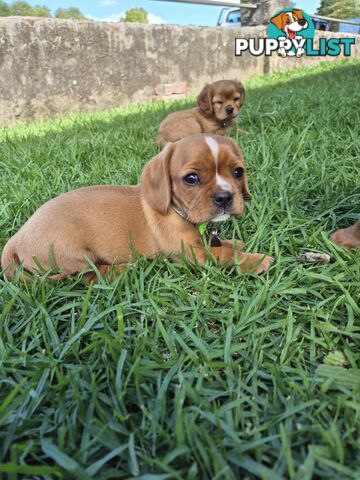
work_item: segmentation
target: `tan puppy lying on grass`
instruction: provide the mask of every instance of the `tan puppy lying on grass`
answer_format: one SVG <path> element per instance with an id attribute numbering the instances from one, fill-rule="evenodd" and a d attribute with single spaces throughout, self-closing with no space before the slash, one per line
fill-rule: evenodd
<path id="1" fill-rule="evenodd" d="M 171 113 L 164 119 L 159 128 L 156 141 L 157 145 L 162 146 L 169 142 L 173 142 L 190 135 L 201 133 L 208 133 L 224 135 L 232 126 L 244 102 L 245 94 L 244 87 L 240 82 L 231 80 L 220 80 L 204 87 L 197 99 L 197 107 Z"/>
<path id="2" fill-rule="evenodd" d="M 349 249 L 360 247 L 360 218 L 355 224 L 349 227 L 344 229 L 340 229 L 333 233 L 330 238 L 332 242 L 333 242 L 339 246 L 344 248 Z"/>
<path id="3" fill-rule="evenodd" d="M 27 272 L 39 274 L 39 263 L 45 271 L 54 270 L 61 272 L 47 277 L 53 279 L 61 279 L 89 268 L 92 262 L 103 276 L 110 268 L 132 261 L 132 246 L 138 254 L 153 257 L 160 253 L 178 259 L 182 251 L 188 258 L 204 264 L 208 255 L 197 226 L 205 222 L 225 220 L 231 215 L 240 216 L 244 210 L 244 201 L 250 199 L 243 155 L 232 140 L 217 136 L 199 134 L 168 145 L 146 165 L 141 176 L 141 184 L 136 186 L 91 186 L 68 192 L 53 199 L 41 206 L 14 236 L 8 242 L 3 251 L 1 261 L 7 277 L 11 279 L 21 263 Z M 211 248 L 211 253 L 222 263 L 233 264 L 234 256 L 241 262 L 241 269 L 246 272 L 253 270 L 259 274 L 269 269 L 272 259 L 268 256 L 240 252 L 240 247 L 234 253 L 232 241 L 219 241 L 220 245 Z M 84 274 L 86 281 L 97 278 L 94 272 Z"/>

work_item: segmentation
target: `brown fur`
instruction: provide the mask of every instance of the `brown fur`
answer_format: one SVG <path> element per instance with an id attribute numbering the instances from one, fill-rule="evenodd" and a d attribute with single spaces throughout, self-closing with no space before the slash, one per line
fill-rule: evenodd
<path id="1" fill-rule="evenodd" d="M 344 248 L 349 249 L 360 247 L 360 218 L 355 224 L 347 228 L 338 230 L 332 234 L 330 238 L 332 242 Z"/>
<path id="2" fill-rule="evenodd" d="M 190 135 L 198 133 L 209 133 L 223 135 L 230 129 L 239 112 L 240 109 L 244 102 L 245 93 L 243 85 L 240 82 L 227 80 L 221 80 L 205 86 L 199 95 L 197 101 L 197 107 L 195 108 L 172 113 L 166 117 L 160 125 L 157 136 L 156 142 L 159 146 L 163 146 L 167 142 L 173 142 Z M 235 111 L 230 115 L 225 112 L 226 107 L 232 107 Z"/>
<path id="3" fill-rule="evenodd" d="M 68 192 L 53 199 L 41 206 L 8 242 L 3 250 L 1 262 L 10 280 L 21 263 L 26 271 L 37 275 L 38 271 L 35 256 L 46 271 L 55 266 L 60 272 L 48 278 L 61 279 L 89 268 L 89 259 L 103 276 L 114 264 L 118 270 L 132 259 L 132 247 L 141 255 L 152 257 L 159 253 L 169 255 L 178 260 L 181 251 L 203 265 L 207 257 L 203 241 L 195 225 L 212 219 L 226 211 L 233 215 L 241 215 L 244 210 L 244 200 L 250 198 L 243 156 L 233 140 L 217 136 L 210 136 L 217 146 L 218 154 L 216 159 L 206 141 L 207 135 L 196 135 L 168 145 L 146 165 L 141 176 L 141 184 L 134 186 L 91 186 Z M 236 245 L 236 256 L 242 262 L 241 267 L 246 272 L 255 267 L 255 273 L 261 273 L 268 269 L 271 263 L 270 257 L 240 252 L 241 243 Z M 232 263 L 234 256 L 232 242 L 223 241 L 222 246 L 210 249 L 220 262 Z M 214 192 L 223 191 L 224 184 L 233 195 L 233 202 L 225 208 L 214 204 Z M 183 177 L 195 171 L 201 177 L 201 184 L 188 186 Z M 172 203 L 186 212 L 190 221 L 185 220 L 170 207 Z M 238 180 L 233 176 L 234 168 L 243 168 L 243 176 Z M 84 279 L 93 281 L 97 275 L 88 272 Z"/>

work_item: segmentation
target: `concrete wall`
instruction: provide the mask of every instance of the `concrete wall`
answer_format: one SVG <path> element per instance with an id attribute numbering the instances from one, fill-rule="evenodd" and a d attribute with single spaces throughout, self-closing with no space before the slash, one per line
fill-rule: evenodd
<path id="1" fill-rule="evenodd" d="M 187 96 L 196 95 L 205 83 L 224 78 L 237 78 L 245 80 L 252 76 L 301 65 L 313 64 L 323 60 L 316 57 L 300 59 L 271 57 L 254 57 L 247 53 L 241 57 L 234 57 L 235 36 L 247 37 L 266 36 L 266 27 L 245 27 L 241 29 L 173 26 L 169 25 L 144 25 L 63 20 L 50 18 L 0 17 L 0 124 L 7 125 L 20 121 L 53 117 L 64 113 L 76 111 L 87 112 L 109 108 L 128 103 L 150 101 L 155 98 L 155 87 L 160 83 L 187 82 Z M 360 56 L 360 45 L 356 44 L 352 58 Z M 332 36 L 336 35 L 323 32 L 321 36 Z"/>

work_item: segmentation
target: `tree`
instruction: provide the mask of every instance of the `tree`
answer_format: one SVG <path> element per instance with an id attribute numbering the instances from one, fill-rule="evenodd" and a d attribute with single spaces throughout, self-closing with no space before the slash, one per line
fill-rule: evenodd
<path id="1" fill-rule="evenodd" d="M 320 15 L 332 17 L 345 19 L 354 18 L 360 17 L 360 5 L 359 0 L 321 0 L 320 5 L 316 13 Z"/>
<path id="2" fill-rule="evenodd" d="M 0 16 L 2 17 L 6 16 L 10 16 L 11 14 L 11 10 L 9 6 L 4 2 L 1 0 L 0 1 Z"/>
<path id="3" fill-rule="evenodd" d="M 14 1 L 11 5 L 7 5 L 5 2 L 1 1 L 0 4 L 0 16 L 29 16 L 50 17 L 51 15 L 49 7 L 37 5 L 32 6 L 25 1 Z"/>
<path id="4" fill-rule="evenodd" d="M 10 15 L 19 16 L 32 16 L 33 7 L 26 2 L 24 1 L 18 0 L 20 1 L 15 1 L 10 7 L 11 12 Z"/>
<path id="5" fill-rule="evenodd" d="M 65 19 L 82 20 L 86 19 L 86 18 L 77 7 L 71 7 L 67 9 L 58 8 L 55 13 L 55 17 L 58 18 Z"/>
<path id="6" fill-rule="evenodd" d="M 130 9 L 125 12 L 125 14 L 124 18 L 120 19 L 120 22 L 133 22 L 147 24 L 149 23 L 147 11 L 142 8 L 135 7 Z"/>
<path id="7" fill-rule="evenodd" d="M 35 5 L 36 6 L 32 7 L 32 11 L 31 16 L 42 17 L 51 17 L 50 9 L 49 8 L 45 6 Z"/>
<path id="8" fill-rule="evenodd" d="M 32 6 L 25 1 L 21 0 L 18 0 L 9 5 L 2 0 L 0 0 L 0 17 L 9 16 L 26 16 L 47 17 L 51 17 L 51 13 L 49 8 L 45 6 L 38 5 Z M 81 20 L 86 18 L 80 11 L 77 7 L 71 7 L 67 9 L 62 9 L 60 8 L 56 10 L 55 15 L 58 18 L 68 18 L 72 19 Z"/>

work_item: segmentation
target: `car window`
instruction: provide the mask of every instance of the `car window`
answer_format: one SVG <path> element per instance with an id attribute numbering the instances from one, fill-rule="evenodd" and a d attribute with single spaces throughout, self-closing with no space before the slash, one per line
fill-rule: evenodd
<path id="1" fill-rule="evenodd" d="M 240 23 L 240 11 L 235 11 L 237 12 L 230 12 L 228 15 L 227 19 L 227 23 Z"/>

